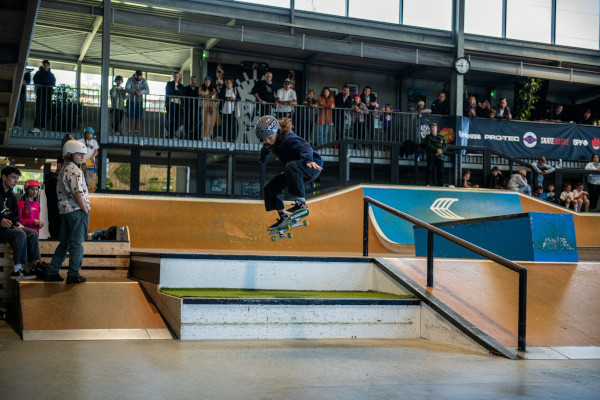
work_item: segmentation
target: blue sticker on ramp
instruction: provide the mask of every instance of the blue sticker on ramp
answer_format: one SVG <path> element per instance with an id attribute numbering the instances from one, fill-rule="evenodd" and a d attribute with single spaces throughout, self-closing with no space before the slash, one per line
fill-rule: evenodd
<path id="1" fill-rule="evenodd" d="M 478 192 L 447 189 L 446 190 L 421 188 L 417 189 L 389 188 L 377 188 L 363 187 L 365 195 L 425 222 L 432 223 L 519 213 L 523 212 L 518 194 L 514 192 Z M 372 207 L 375 220 L 382 232 L 389 240 L 401 244 L 414 244 L 413 225 L 376 207 Z"/>

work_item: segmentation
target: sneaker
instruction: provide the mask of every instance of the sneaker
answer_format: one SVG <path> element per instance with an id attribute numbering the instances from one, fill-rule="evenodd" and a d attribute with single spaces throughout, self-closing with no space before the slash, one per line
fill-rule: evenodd
<path id="1" fill-rule="evenodd" d="M 50 275 L 46 274 L 44 278 L 45 281 L 48 282 L 60 282 L 64 281 L 64 277 L 63 279 L 59 274 Z"/>
<path id="2" fill-rule="evenodd" d="M 308 207 L 306 203 L 301 203 L 303 202 L 296 201 L 294 205 L 290 208 L 286 210 L 285 211 L 287 215 L 294 219 L 302 218 L 308 215 Z"/>
<path id="3" fill-rule="evenodd" d="M 74 277 L 68 277 L 66 281 L 66 284 L 77 284 L 86 282 L 87 280 L 86 278 L 80 275 L 78 275 Z"/>
<path id="4" fill-rule="evenodd" d="M 287 223 L 289 223 L 289 218 L 286 216 L 288 215 L 283 215 L 272 225 L 268 228 L 266 229 L 269 231 L 275 231 L 280 229 L 286 226 Z"/>
<path id="5" fill-rule="evenodd" d="M 36 276 L 32 274 L 26 272 L 22 269 L 20 269 L 20 270 L 12 273 L 11 275 L 11 279 L 16 279 L 31 280 L 36 278 Z"/>
<path id="6" fill-rule="evenodd" d="M 31 133 L 35 134 L 40 133 L 40 129 L 35 127 L 31 129 L 30 132 Z"/>

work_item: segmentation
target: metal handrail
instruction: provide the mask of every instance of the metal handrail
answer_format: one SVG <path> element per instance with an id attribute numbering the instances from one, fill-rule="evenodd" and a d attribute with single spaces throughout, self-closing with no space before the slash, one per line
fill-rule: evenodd
<path id="1" fill-rule="evenodd" d="M 519 274 L 518 328 L 518 349 L 521 351 L 526 351 L 526 308 L 527 286 L 527 269 L 520 265 L 458 237 L 442 230 L 432 225 L 400 211 L 369 197 L 364 197 L 363 202 L 364 206 L 363 219 L 363 255 L 368 257 L 368 238 L 369 230 L 368 209 L 370 204 L 428 231 L 427 242 L 427 287 L 433 287 L 433 242 L 434 234 L 497 263 Z"/>

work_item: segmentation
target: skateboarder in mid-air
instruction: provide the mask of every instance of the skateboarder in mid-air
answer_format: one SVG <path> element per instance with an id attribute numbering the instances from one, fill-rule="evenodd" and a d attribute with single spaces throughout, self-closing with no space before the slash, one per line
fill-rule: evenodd
<path id="1" fill-rule="evenodd" d="M 309 143 L 292 132 L 293 126 L 290 118 L 284 118 L 278 121 L 275 117 L 267 115 L 259 119 L 255 128 L 257 138 L 263 142 L 259 160 L 261 164 L 267 162 L 272 154 L 285 165 L 284 171 L 267 183 L 264 189 L 264 198 L 266 211 L 277 210 L 279 217 L 276 223 L 269 227 L 268 231 L 277 231 L 282 229 L 290 223 L 290 219 L 295 220 L 308 216 L 308 208 L 305 197 L 305 183 L 316 179 L 320 174 L 323 164 L 321 156 L 313 150 Z M 286 211 L 283 200 L 286 187 L 291 195 L 296 197 L 295 204 Z"/>

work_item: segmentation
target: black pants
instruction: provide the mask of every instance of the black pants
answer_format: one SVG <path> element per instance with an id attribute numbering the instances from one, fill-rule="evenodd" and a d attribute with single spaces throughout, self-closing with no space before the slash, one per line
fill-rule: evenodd
<path id="1" fill-rule="evenodd" d="M 590 204 L 589 208 L 598 210 L 598 201 L 600 197 L 600 185 L 596 185 L 588 183 L 588 190 L 589 194 Z"/>
<path id="2" fill-rule="evenodd" d="M 124 111 L 119 109 L 112 109 L 112 114 L 113 112 L 112 119 L 112 127 L 115 134 L 119 134 L 120 132 L 120 127 Z"/>
<path id="3" fill-rule="evenodd" d="M 233 113 L 229 114 L 222 113 L 222 133 L 224 141 L 228 141 L 235 142 L 237 137 L 237 119 Z"/>
<path id="4" fill-rule="evenodd" d="M 178 130 L 180 125 L 180 115 L 181 109 L 180 105 L 169 101 L 167 109 L 167 128 L 170 138 L 174 138 L 175 134 Z"/>
<path id="5" fill-rule="evenodd" d="M 276 210 L 280 210 L 284 209 L 283 198 L 286 187 L 290 195 L 297 197 L 305 197 L 305 183 L 309 182 L 317 178 L 320 174 L 320 170 L 307 167 L 302 160 L 289 161 L 285 166 L 284 172 L 276 176 L 269 182 L 265 185 L 264 192 L 264 197 L 266 211 Z"/>
<path id="6" fill-rule="evenodd" d="M 431 185 L 433 181 L 434 171 L 436 176 L 436 182 L 437 186 L 444 186 L 443 179 L 443 167 L 444 161 L 439 158 L 427 158 L 427 177 L 426 181 L 427 185 Z"/>
<path id="7" fill-rule="evenodd" d="M 37 128 L 42 129 L 46 127 L 47 118 L 50 111 L 53 88 L 41 86 L 36 88 L 36 114 L 34 123 L 34 127 Z"/>
<path id="8" fill-rule="evenodd" d="M 17 112 L 15 116 L 14 125 L 15 126 L 22 127 L 22 123 L 24 118 L 25 109 L 26 97 L 26 93 L 21 92 L 19 99 Z"/>

